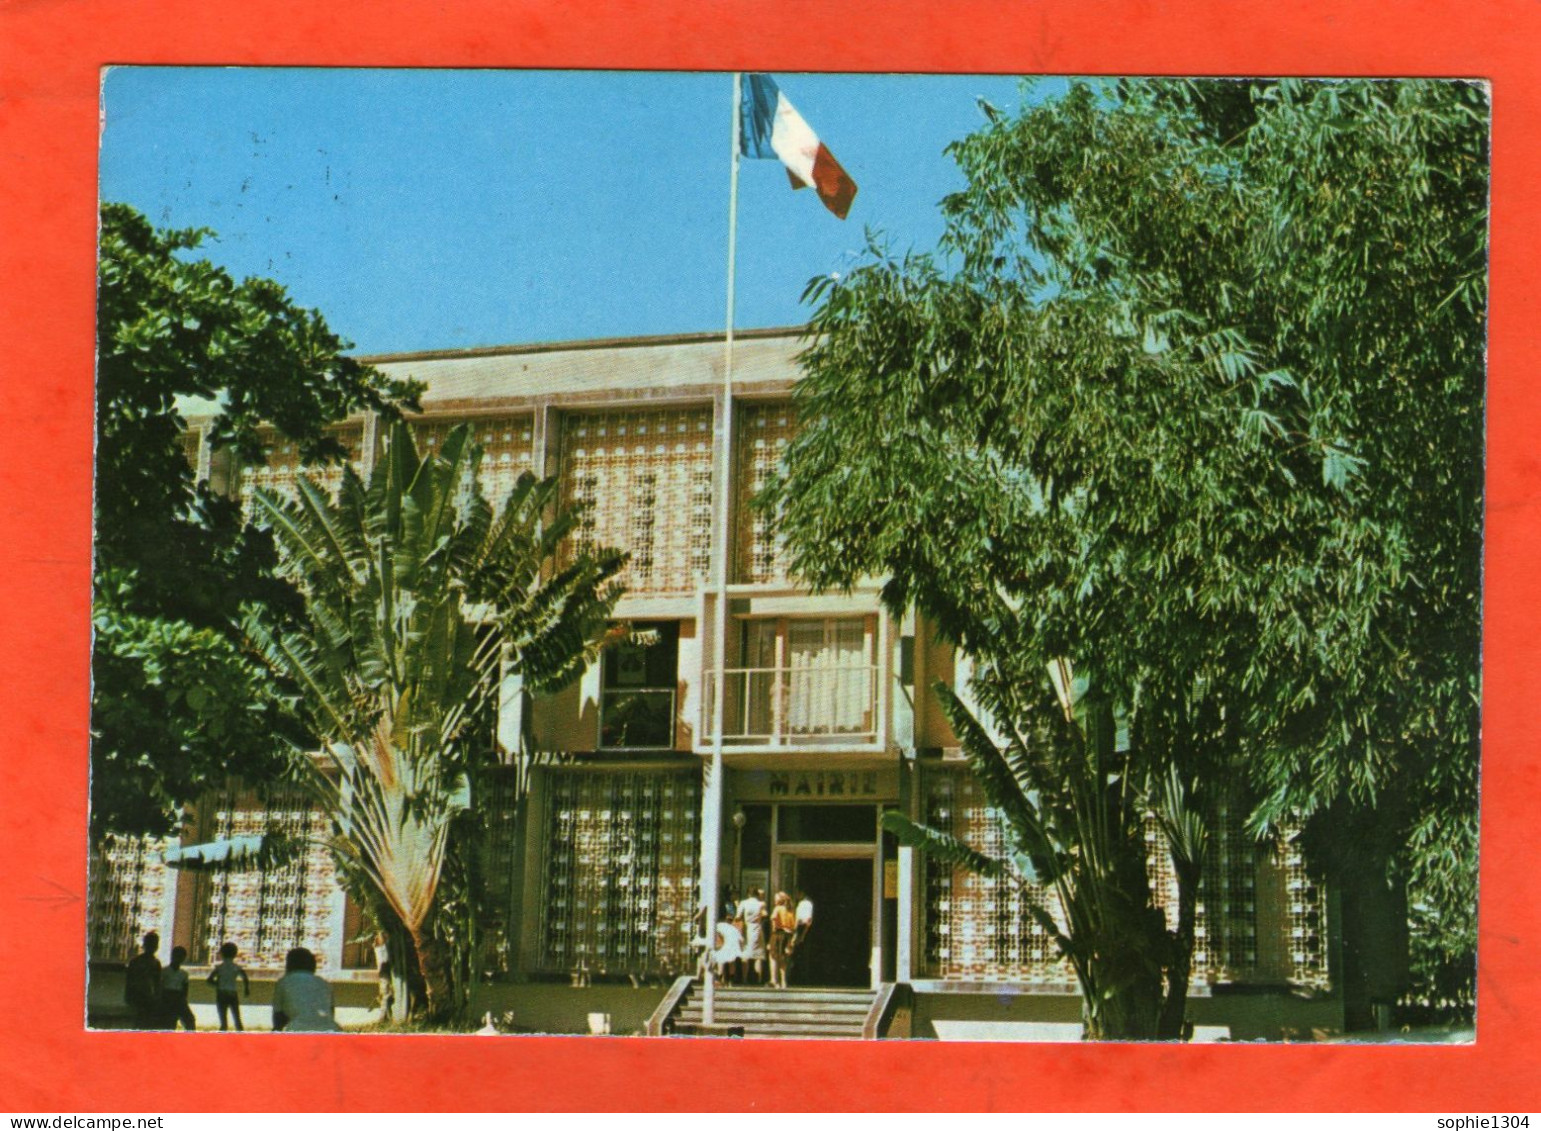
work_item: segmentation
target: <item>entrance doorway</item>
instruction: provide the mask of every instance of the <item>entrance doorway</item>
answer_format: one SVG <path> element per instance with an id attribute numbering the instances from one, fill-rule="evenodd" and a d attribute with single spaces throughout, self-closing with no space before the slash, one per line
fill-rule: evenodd
<path id="1" fill-rule="evenodd" d="M 871 980 L 874 861 L 870 855 L 859 857 L 799 856 L 789 853 L 783 855 L 781 874 L 785 885 L 803 890 L 814 904 L 814 919 L 803 948 L 795 955 L 790 979 L 795 985 L 868 988 Z"/>

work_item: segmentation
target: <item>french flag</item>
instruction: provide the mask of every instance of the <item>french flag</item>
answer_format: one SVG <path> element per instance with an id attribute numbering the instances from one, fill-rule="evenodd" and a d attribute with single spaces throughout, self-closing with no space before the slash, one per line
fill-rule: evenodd
<path id="1" fill-rule="evenodd" d="M 779 159 L 786 167 L 793 189 L 812 187 L 825 206 L 840 219 L 845 220 L 858 187 L 769 76 L 762 74 L 745 75 L 740 112 L 741 119 L 740 146 L 742 155 L 751 158 Z"/>

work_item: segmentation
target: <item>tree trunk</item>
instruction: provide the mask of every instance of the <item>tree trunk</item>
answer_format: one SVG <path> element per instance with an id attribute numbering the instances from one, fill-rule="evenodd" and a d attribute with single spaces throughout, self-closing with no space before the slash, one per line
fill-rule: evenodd
<path id="1" fill-rule="evenodd" d="M 1083 985 L 1083 1035 L 1086 1040 L 1111 1041 L 1146 1041 L 1158 1039 L 1162 1000 L 1159 967 L 1151 963 L 1149 945 L 1156 940 L 1126 937 L 1106 940 L 1106 946 L 1088 960 L 1089 984 Z"/>
<path id="2" fill-rule="evenodd" d="M 416 960 L 412 950 L 409 934 L 392 913 L 389 917 L 390 926 L 384 930 L 389 957 L 389 968 L 378 990 L 382 1008 L 382 1019 L 387 1022 L 405 1022 L 410 1018 L 412 998 L 410 972 L 415 968 Z M 377 912 L 380 922 L 386 922 L 388 917 Z"/>
<path id="3" fill-rule="evenodd" d="M 1178 925 L 1169 938 L 1169 954 L 1166 968 L 1167 988 L 1158 1026 L 1158 1039 L 1172 1041 L 1187 1040 L 1189 1036 L 1186 1024 L 1186 999 L 1191 977 L 1192 957 L 1196 932 L 1197 897 L 1203 865 L 1199 864 L 1175 867 L 1178 884 Z"/>
<path id="4" fill-rule="evenodd" d="M 1362 868 L 1340 870 L 1339 897 L 1343 962 L 1341 975 L 1346 1031 L 1374 1031 L 1388 1026 L 1393 1010 L 1408 986 L 1409 950 L 1405 889 L 1401 877 L 1384 856 L 1366 861 Z"/>
<path id="5" fill-rule="evenodd" d="M 1083 1039 L 1090 1041 L 1149 1041 L 1158 1039 L 1157 1026 L 1160 1013 L 1160 990 L 1157 984 L 1153 990 L 1148 986 L 1124 988 L 1098 1002 L 1088 1001 L 1088 1008 L 1083 1020 Z"/>
<path id="6" fill-rule="evenodd" d="M 1340 956 L 1333 978 L 1342 995 L 1345 1031 L 1372 1031 L 1387 1023 L 1396 1003 L 1408 988 L 1410 962 L 1405 880 L 1396 860 L 1405 827 L 1397 812 L 1356 810 L 1343 803 L 1315 815 L 1305 829 L 1307 859 L 1320 868 L 1334 896 Z"/>
<path id="7" fill-rule="evenodd" d="M 1076 938 L 1082 984 L 1084 1038 L 1090 1040 L 1148 1041 L 1161 1038 L 1163 958 L 1170 950 L 1164 915 L 1151 904 L 1142 841 L 1123 841 L 1120 865 L 1077 893 L 1080 908 L 1074 918 L 1083 925 Z"/>
<path id="8" fill-rule="evenodd" d="M 453 1015 L 457 1007 L 447 948 L 434 937 L 430 922 L 425 922 L 411 932 L 413 945 L 424 990 L 427 1021 L 433 1022 L 444 1021 Z"/>

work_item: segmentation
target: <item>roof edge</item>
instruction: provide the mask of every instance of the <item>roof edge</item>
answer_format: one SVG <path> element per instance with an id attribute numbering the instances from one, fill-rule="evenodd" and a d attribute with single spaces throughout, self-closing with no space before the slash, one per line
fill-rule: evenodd
<path id="1" fill-rule="evenodd" d="M 552 342 L 374 354 L 351 355 L 356 361 L 366 364 L 384 364 L 406 362 L 480 358 L 623 348 L 636 348 L 707 343 L 726 340 L 726 331 L 706 331 L 663 335 L 585 339 Z M 808 326 L 791 326 L 734 330 L 734 340 L 757 340 L 804 335 Z"/>

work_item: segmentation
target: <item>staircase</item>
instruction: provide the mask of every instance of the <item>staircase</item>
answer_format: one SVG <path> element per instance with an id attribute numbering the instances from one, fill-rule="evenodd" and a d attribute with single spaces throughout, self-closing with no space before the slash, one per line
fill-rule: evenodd
<path id="1" fill-rule="evenodd" d="M 740 1035 L 751 1038 L 836 1039 L 862 1039 L 880 992 L 866 989 L 792 987 L 785 990 L 750 986 L 717 986 L 715 993 L 714 1025 L 703 1026 L 701 985 L 690 979 L 682 979 L 660 1007 L 649 1027 L 649 1032 L 714 1035 Z"/>

